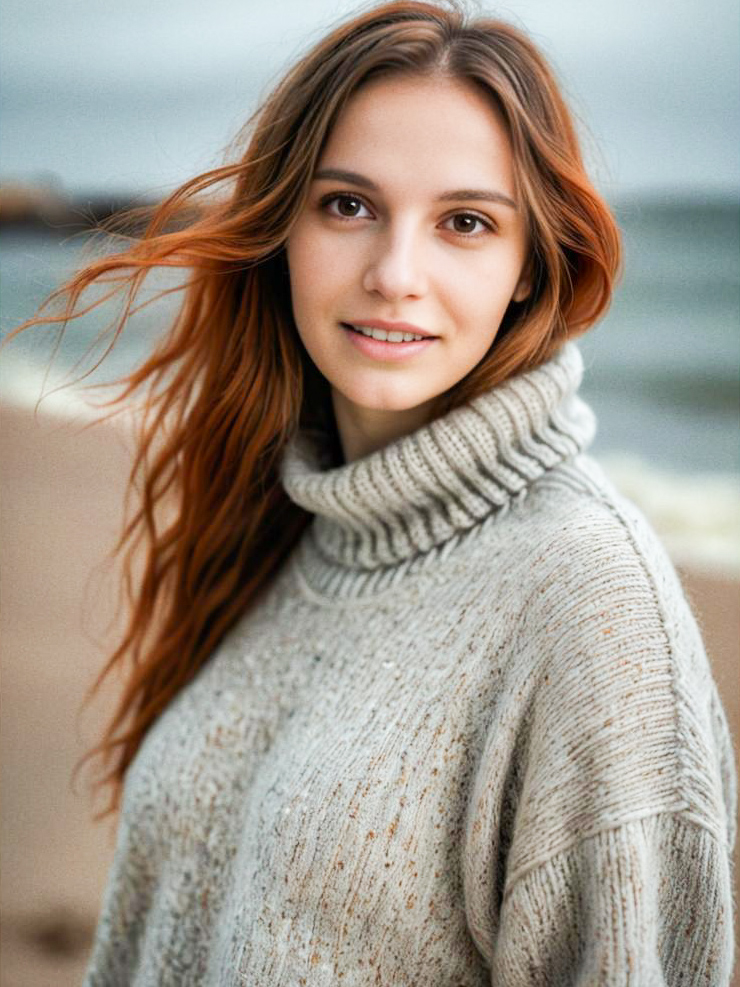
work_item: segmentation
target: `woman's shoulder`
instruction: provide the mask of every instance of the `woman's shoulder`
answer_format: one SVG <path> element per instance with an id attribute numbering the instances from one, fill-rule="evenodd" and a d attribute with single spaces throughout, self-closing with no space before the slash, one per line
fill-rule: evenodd
<path id="1" fill-rule="evenodd" d="M 525 606 L 525 640 L 536 642 L 539 658 L 532 706 L 530 780 L 536 801 L 551 800 L 546 811 L 541 804 L 535 815 L 562 818 L 563 838 L 659 811 L 679 812 L 723 835 L 727 830 L 726 805 L 734 801 L 734 784 L 727 767 L 731 744 L 701 634 L 669 555 L 640 509 L 618 493 L 592 458 L 581 457 L 554 473 L 533 497 L 532 512 L 542 514 L 541 540 L 534 569 L 539 569 Z M 578 820 L 570 818 L 568 806 L 590 807 Z"/>
<path id="2" fill-rule="evenodd" d="M 534 496 L 541 502 L 533 508 L 542 515 L 540 541 L 532 569 L 535 574 L 530 593 L 529 613 L 548 637 L 552 662 L 581 674 L 587 663 L 590 679 L 602 664 L 612 686 L 620 676 L 655 674 L 662 667 L 674 696 L 685 689 L 709 699 L 713 683 L 701 632 L 676 569 L 663 543 L 639 507 L 618 492 L 592 457 L 581 456 L 553 473 Z"/>
<path id="3" fill-rule="evenodd" d="M 714 686 L 700 630 L 677 571 L 662 541 L 641 510 L 615 488 L 595 459 L 582 454 L 546 472 L 510 513 L 509 524 L 500 526 L 496 551 L 481 557 L 497 570 L 491 581 L 496 592 L 500 592 L 502 562 L 517 597 L 517 638 L 524 649 L 532 641 L 538 653 L 536 664 L 542 676 L 547 662 L 556 675 L 563 671 L 592 677 L 605 664 L 605 682 L 615 685 L 617 675 L 628 676 L 630 668 L 646 671 L 646 658 L 665 660 L 672 676 L 707 698 Z"/>
<path id="4" fill-rule="evenodd" d="M 655 555 L 660 563 L 668 557 L 657 535 L 642 511 L 614 485 L 596 459 L 584 452 L 549 469 L 532 486 L 529 496 L 532 508 L 546 521 L 553 535 L 557 535 L 570 547 L 577 547 L 579 541 L 588 541 L 593 545 L 614 541 L 629 545 L 633 551 L 650 559 Z"/>
<path id="5" fill-rule="evenodd" d="M 596 460 L 584 453 L 551 470 L 535 484 L 529 496 L 527 524 L 533 523 L 537 534 L 533 544 L 535 566 L 532 571 L 539 574 L 537 591 L 559 609 L 567 609 L 570 601 L 579 604 L 582 593 L 592 597 L 599 591 L 605 601 L 617 597 L 651 603 L 667 619 L 691 622 L 692 616 L 676 569 L 662 541 L 640 508 L 614 486 Z"/>

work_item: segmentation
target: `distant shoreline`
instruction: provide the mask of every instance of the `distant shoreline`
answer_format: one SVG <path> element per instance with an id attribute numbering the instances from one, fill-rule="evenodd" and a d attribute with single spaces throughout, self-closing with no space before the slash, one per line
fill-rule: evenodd
<path id="1" fill-rule="evenodd" d="M 148 196 L 140 192 L 112 192 L 68 193 L 54 186 L 6 183 L 0 189 L 0 229 L 7 231 L 35 232 L 46 235 L 60 233 L 64 234 L 96 230 L 113 218 L 131 213 L 130 222 L 125 223 L 127 232 L 133 232 L 144 223 L 151 211 L 162 199 Z"/>
<path id="2" fill-rule="evenodd" d="M 117 215 L 132 211 L 142 213 L 153 208 L 166 197 L 168 191 L 158 197 L 149 195 L 144 191 L 111 191 L 67 192 L 62 186 L 6 181 L 0 187 L 0 229 L 14 229 L 44 233 L 67 231 L 93 230 Z M 713 192 L 705 194 L 666 189 L 664 192 L 622 193 L 610 198 L 609 201 L 619 221 L 643 213 L 739 210 L 738 195 Z"/>
<path id="3" fill-rule="evenodd" d="M 133 209 L 149 208 L 154 204 L 154 200 L 146 200 L 130 194 L 106 194 L 68 195 L 52 187 L 6 184 L 0 191 L 0 228 L 5 229 L 35 230 L 45 233 L 57 231 L 61 228 L 73 230 L 93 229 L 117 214 Z"/>

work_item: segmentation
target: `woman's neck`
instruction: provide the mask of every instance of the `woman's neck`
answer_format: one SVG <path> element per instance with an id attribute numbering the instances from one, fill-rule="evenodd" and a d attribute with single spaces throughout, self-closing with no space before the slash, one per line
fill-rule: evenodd
<path id="1" fill-rule="evenodd" d="M 362 458 L 384 447 L 394 440 L 411 433 L 428 423 L 432 405 L 432 401 L 404 410 L 386 410 L 361 407 L 351 402 L 340 392 L 332 387 L 332 401 L 337 429 L 345 464 Z"/>

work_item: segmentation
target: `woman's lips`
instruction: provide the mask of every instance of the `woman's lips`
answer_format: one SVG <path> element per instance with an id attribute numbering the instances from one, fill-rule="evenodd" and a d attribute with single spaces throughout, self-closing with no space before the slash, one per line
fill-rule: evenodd
<path id="1" fill-rule="evenodd" d="M 429 337 L 419 340 L 396 342 L 382 341 L 366 335 L 344 323 L 339 324 L 344 333 L 355 347 L 367 356 L 384 361 L 392 362 L 407 359 L 419 353 L 434 343 L 438 337 Z"/>

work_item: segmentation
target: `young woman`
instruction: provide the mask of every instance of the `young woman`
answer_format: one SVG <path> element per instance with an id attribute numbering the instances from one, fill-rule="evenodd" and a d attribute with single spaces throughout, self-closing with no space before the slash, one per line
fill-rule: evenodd
<path id="1" fill-rule="evenodd" d="M 81 271 L 68 288 L 71 313 L 87 285 L 116 278 L 133 293 L 152 267 L 179 265 L 189 272 L 180 316 L 149 360 L 128 377 L 124 398 L 146 386 L 148 413 L 139 446 L 140 508 L 125 537 L 146 550 L 128 631 L 110 665 L 130 661 L 128 683 L 101 752 L 109 757 L 114 807 L 122 794 L 117 846 L 86 985 L 404 985 L 725 984 L 733 957 L 730 863 L 737 789 L 728 729 L 697 628 L 672 565 L 642 515 L 616 493 L 587 453 L 595 418 L 577 394 L 583 365 L 574 339 L 604 314 L 620 263 L 614 219 L 585 174 L 572 124 L 550 70 L 530 40 L 507 24 L 483 18 L 470 21 L 454 6 L 402 1 L 364 11 L 329 34 L 290 71 L 257 113 L 243 159 L 193 180 L 162 204 L 140 242 Z M 184 207 L 220 182 L 227 190 L 189 213 Z"/>

